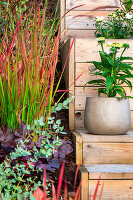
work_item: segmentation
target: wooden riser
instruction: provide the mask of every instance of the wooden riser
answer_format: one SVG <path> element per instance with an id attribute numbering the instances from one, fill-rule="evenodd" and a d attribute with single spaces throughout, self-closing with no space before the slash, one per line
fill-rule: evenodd
<path id="1" fill-rule="evenodd" d="M 101 47 L 97 45 L 97 40 L 92 38 L 76 38 L 73 45 L 72 49 L 71 49 L 69 58 L 65 68 L 64 76 L 65 78 L 66 88 L 69 89 L 68 96 L 70 97 L 75 95 L 75 99 L 69 104 L 69 127 L 71 130 L 80 129 L 85 126 L 84 125 L 84 114 L 86 99 L 86 97 L 95 97 L 97 96 L 97 92 L 94 87 L 89 85 L 85 88 L 85 93 L 83 90 L 83 86 L 84 86 L 86 82 L 90 81 L 90 80 L 98 78 L 98 77 L 93 76 L 93 78 L 90 73 L 90 69 L 93 67 L 92 64 L 86 62 L 89 61 L 93 61 L 91 60 L 100 61 L 100 57 L 99 56 L 98 51 Z M 117 40 L 111 39 L 107 39 L 105 45 L 105 51 L 109 51 L 109 48 L 108 48 L 106 43 L 111 42 L 123 42 L 128 43 L 130 44 L 130 48 L 125 52 L 125 56 L 131 56 L 132 58 L 133 52 L 133 39 Z M 73 39 L 69 39 L 64 45 L 62 49 L 62 61 L 64 65 L 66 60 L 72 41 L 73 43 Z M 131 127 L 133 130 L 133 99 L 130 99 L 131 120 Z M 126 85 L 127 84 L 123 84 L 123 86 L 126 90 L 127 94 L 133 96 L 133 91 L 132 93 Z M 131 82 L 133 83 L 132 79 Z"/>
<path id="2" fill-rule="evenodd" d="M 94 193 L 99 178 L 100 176 L 100 183 L 98 188 L 97 199 L 100 199 L 98 198 L 99 196 L 102 188 L 103 186 L 102 196 L 101 200 L 132 200 L 133 198 L 133 165 L 121 165 L 117 164 L 115 165 L 109 164 L 111 165 L 82 165 L 80 168 L 80 175 L 82 183 L 81 192 L 81 200 L 89 200 L 90 195 L 91 196 L 91 200 Z"/>
<path id="3" fill-rule="evenodd" d="M 79 164 L 79 163 L 86 164 L 133 164 L 133 131 L 131 131 L 124 135 L 110 136 L 98 135 L 88 134 L 87 131 L 80 130 L 77 132 L 73 132 L 74 141 L 75 147 L 76 163 Z"/>

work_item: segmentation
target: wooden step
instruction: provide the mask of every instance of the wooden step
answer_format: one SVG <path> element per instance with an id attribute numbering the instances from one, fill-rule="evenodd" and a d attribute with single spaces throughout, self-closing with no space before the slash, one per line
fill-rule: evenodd
<path id="1" fill-rule="evenodd" d="M 80 168 L 80 175 L 82 183 L 81 190 L 81 200 L 89 200 L 90 195 L 90 193 L 92 197 L 93 195 L 100 176 L 100 183 L 98 188 L 97 199 L 99 199 L 100 192 L 103 186 L 102 196 L 101 200 L 133 200 L 133 165 L 131 164 L 93 164 L 95 165 L 91 164 L 89 165 L 81 165 Z"/>
<path id="2" fill-rule="evenodd" d="M 110 135 L 109 136 L 99 135 L 87 134 L 89 133 L 85 130 L 81 130 L 77 131 L 74 131 L 73 134 L 74 142 L 74 146 L 76 158 L 76 164 L 80 164 L 78 163 L 85 164 L 133 164 L 133 131 L 129 131 L 127 134 L 123 135 L 118 135 L 114 136 Z"/>

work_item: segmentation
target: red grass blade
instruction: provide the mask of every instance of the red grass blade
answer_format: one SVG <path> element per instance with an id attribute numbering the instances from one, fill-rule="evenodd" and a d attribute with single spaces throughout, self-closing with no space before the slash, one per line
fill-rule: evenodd
<path id="1" fill-rule="evenodd" d="M 78 174 L 80 165 L 81 165 L 81 161 L 80 163 L 77 167 L 75 176 L 74 187 L 74 193 L 75 191 L 75 190 L 77 179 Z"/>
<path id="2" fill-rule="evenodd" d="M 80 7 L 84 6 L 86 4 L 81 4 L 81 5 L 74 7 L 67 11 L 62 17 L 63 19 L 66 15 L 67 14 L 71 11 Z"/>
<path id="3" fill-rule="evenodd" d="M 63 178 L 64 166 L 64 161 L 61 168 L 60 175 L 58 184 L 57 193 L 57 200 L 59 200 L 60 196 L 61 189 L 62 185 Z"/>
<path id="4" fill-rule="evenodd" d="M 64 200 L 67 200 L 67 178 L 65 178 L 65 182 L 64 195 Z"/>
<path id="5" fill-rule="evenodd" d="M 53 200 L 56 200 L 56 193 L 54 185 L 52 183 L 52 188 Z"/>
<path id="6" fill-rule="evenodd" d="M 44 200 L 48 199 L 47 198 L 46 185 L 46 168 L 45 166 L 44 173 Z"/>
<path id="7" fill-rule="evenodd" d="M 4 198 L 0 190 L 1 198 L 3 200 L 4 200 Z"/>
<path id="8" fill-rule="evenodd" d="M 73 200 L 80 200 L 80 194 L 81 182 L 80 183 L 76 192 L 75 199 Z"/>
<path id="9" fill-rule="evenodd" d="M 104 184 L 103 182 L 102 186 L 99 197 L 99 200 L 101 200 L 102 195 L 103 191 Z"/>
<path id="10" fill-rule="evenodd" d="M 15 38 L 16 35 L 19 27 L 20 26 L 22 17 L 21 16 L 19 23 L 18 23 L 14 34 L 13 39 L 10 45 L 8 52 L 7 53 L 7 57 L 9 55 L 12 49 Z"/>
<path id="11" fill-rule="evenodd" d="M 100 182 L 101 176 L 100 176 L 97 183 L 94 193 L 93 198 L 93 200 L 96 200 L 97 195 Z"/>

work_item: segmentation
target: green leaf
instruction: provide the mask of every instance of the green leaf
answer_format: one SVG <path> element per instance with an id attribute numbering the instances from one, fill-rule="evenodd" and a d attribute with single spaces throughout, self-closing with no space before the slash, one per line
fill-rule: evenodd
<path id="1" fill-rule="evenodd" d="M 103 65 L 102 67 L 101 62 L 99 62 L 93 61 L 92 63 L 94 64 L 95 68 L 101 71 L 103 70 Z"/>
<path id="2" fill-rule="evenodd" d="M 27 130 L 30 130 L 30 125 L 27 125 Z"/>
<path id="3" fill-rule="evenodd" d="M 109 94 L 109 90 L 110 90 L 113 83 L 113 79 L 114 81 L 113 77 L 108 76 L 106 79 L 106 86 L 107 94 Z"/>
<path id="4" fill-rule="evenodd" d="M 107 58 L 108 58 L 106 54 L 106 57 L 105 54 L 103 52 L 99 52 L 100 54 L 101 59 L 102 63 L 102 66 L 106 69 L 110 69 L 110 64 Z"/>
<path id="5" fill-rule="evenodd" d="M 101 93 L 102 95 L 102 93 L 106 95 L 106 89 L 104 88 L 98 88 L 98 95 L 99 97 Z"/>
<path id="6" fill-rule="evenodd" d="M 110 73 L 110 70 L 109 69 L 105 69 L 102 74 L 102 76 L 106 77 L 104 76 L 109 73 Z"/>
<path id="7" fill-rule="evenodd" d="M 121 57 L 120 61 L 127 60 L 133 60 L 133 58 L 131 57 L 127 57 L 129 56 L 125 57 Z"/>

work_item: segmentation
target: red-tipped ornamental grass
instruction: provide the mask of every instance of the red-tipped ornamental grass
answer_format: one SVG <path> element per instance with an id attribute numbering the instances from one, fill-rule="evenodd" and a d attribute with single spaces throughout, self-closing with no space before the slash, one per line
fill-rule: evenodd
<path id="1" fill-rule="evenodd" d="M 56 37 L 49 38 L 49 32 L 45 33 L 45 25 L 47 21 L 45 17 L 46 8 L 42 16 L 40 13 L 40 9 L 36 9 L 35 16 L 32 24 L 28 28 L 24 28 L 21 19 L 17 22 L 17 16 L 16 19 L 17 26 L 11 42 L 8 46 L 6 37 L 4 37 L 0 45 L 1 46 L 0 57 L 0 120 L 3 125 L 7 125 L 14 130 L 18 125 L 21 121 L 25 121 L 27 124 L 31 123 L 33 119 L 37 116 L 42 116 L 46 117 L 50 112 L 51 107 L 53 100 L 53 90 L 54 83 L 55 73 L 58 57 L 58 52 L 60 37 L 60 28 Z"/>
<path id="2" fill-rule="evenodd" d="M 52 199 L 54 200 L 60 200 L 61 198 L 61 191 L 63 179 L 64 166 L 64 162 L 61 168 L 58 184 L 57 190 L 57 194 L 54 186 L 52 183 L 52 196 L 53 194 Z M 38 188 L 34 191 L 33 195 L 36 199 L 37 200 L 52 200 L 50 199 L 48 199 L 46 191 L 46 169 L 44 172 L 44 191 L 42 191 L 42 190 Z M 75 177 L 74 188 L 74 195 L 73 200 L 80 200 L 80 191 L 82 184 L 82 179 L 78 186 L 77 191 L 75 191 L 76 181 L 77 181 L 77 177 L 79 170 L 80 164 L 77 168 Z M 89 200 L 93 199 L 94 200 L 98 199 L 101 200 L 103 189 L 103 185 L 102 183 L 102 187 L 100 191 L 99 197 L 98 198 L 98 193 L 100 182 L 101 177 L 99 177 L 97 184 L 95 188 L 94 195 L 93 193 L 92 199 L 90 194 L 89 199 Z M 65 179 L 64 192 L 64 198 L 63 196 L 64 200 L 65 200 L 69 199 L 67 191 L 67 179 Z"/>

